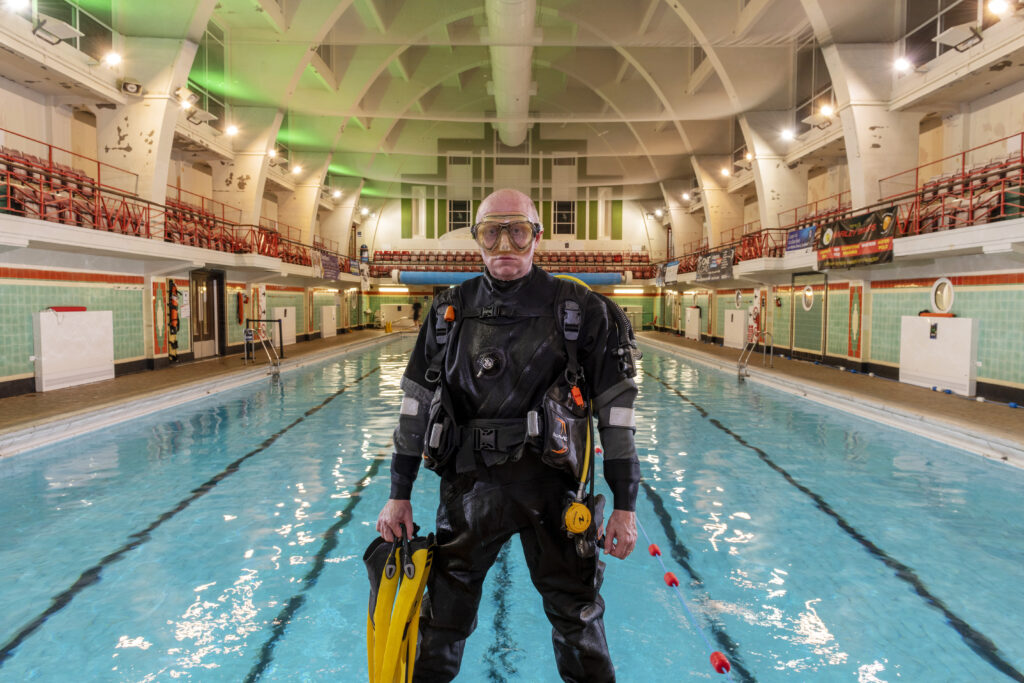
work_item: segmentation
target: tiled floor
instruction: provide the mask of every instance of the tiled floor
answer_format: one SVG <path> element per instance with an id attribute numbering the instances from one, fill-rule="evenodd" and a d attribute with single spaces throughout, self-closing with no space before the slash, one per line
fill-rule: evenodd
<path id="1" fill-rule="evenodd" d="M 755 355 L 751 361 L 752 370 L 825 390 L 840 399 L 844 397 L 883 406 L 891 404 L 976 434 L 989 435 L 1024 447 L 1024 409 L 1014 409 L 1002 404 L 974 401 L 863 374 L 855 374 L 807 362 L 774 358 L 774 367 L 762 368 L 760 355 Z M 122 376 L 108 381 L 43 393 L 36 393 L 0 399 L 0 436 L 31 426 L 36 426 L 105 407 L 112 407 L 234 373 L 252 371 L 252 366 L 244 366 L 239 355 L 188 363 L 154 371 Z M 678 346 L 682 352 L 733 368 L 739 355 L 736 350 L 689 340 L 671 333 L 644 332 L 640 338 Z M 288 359 L 305 355 L 327 353 L 332 349 L 384 336 L 380 330 L 361 330 L 331 338 L 299 343 L 285 350 Z"/>

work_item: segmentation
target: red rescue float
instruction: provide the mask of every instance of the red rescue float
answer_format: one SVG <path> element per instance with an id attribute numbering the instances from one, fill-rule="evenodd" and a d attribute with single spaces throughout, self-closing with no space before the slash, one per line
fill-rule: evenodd
<path id="1" fill-rule="evenodd" d="M 678 580 L 675 575 L 671 572 L 667 572 L 664 576 L 664 580 L 666 584 L 670 587 L 677 587 L 679 584 Z"/>
<path id="2" fill-rule="evenodd" d="M 719 651 L 714 651 L 710 656 L 710 662 L 715 671 L 720 674 L 724 674 L 730 671 L 731 667 L 727 659 L 723 653 Z"/>

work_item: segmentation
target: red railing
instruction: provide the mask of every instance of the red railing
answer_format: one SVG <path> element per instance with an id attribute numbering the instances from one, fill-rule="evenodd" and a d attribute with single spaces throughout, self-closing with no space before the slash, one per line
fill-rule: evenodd
<path id="1" fill-rule="evenodd" d="M 761 223 L 759 219 L 751 222 L 723 231 L 721 235 L 721 242 L 725 244 L 738 243 L 744 236 L 761 231 Z"/>
<path id="2" fill-rule="evenodd" d="M 852 201 L 850 191 L 845 191 L 840 193 L 779 213 L 778 222 L 780 228 L 788 229 L 816 222 L 823 222 L 850 210 L 852 206 Z"/>
<path id="3" fill-rule="evenodd" d="M 0 137 L 3 143 L 0 147 L 0 158 L 19 164 L 24 168 L 37 170 L 49 176 L 73 179 L 77 182 L 87 183 L 96 188 L 111 189 L 134 196 L 138 194 L 138 174 L 17 133 L 0 127 Z"/>
<path id="4" fill-rule="evenodd" d="M 900 200 L 910 195 L 919 194 L 929 187 L 954 184 L 958 179 L 973 178 L 984 176 L 1015 165 L 1019 166 L 1024 158 L 1024 132 L 1020 132 L 917 167 L 879 180 L 880 196 L 885 200 Z"/>
<path id="5" fill-rule="evenodd" d="M 202 212 L 232 224 L 240 224 L 242 220 L 242 213 L 241 209 L 184 189 L 179 186 L 168 186 L 166 201 L 169 205 L 173 203 L 189 206 Z"/>

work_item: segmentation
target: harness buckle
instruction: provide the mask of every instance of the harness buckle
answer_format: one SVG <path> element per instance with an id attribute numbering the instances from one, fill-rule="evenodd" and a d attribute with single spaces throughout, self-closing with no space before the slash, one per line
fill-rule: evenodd
<path id="1" fill-rule="evenodd" d="M 497 450 L 497 431 L 493 428 L 474 428 L 474 450 Z"/>

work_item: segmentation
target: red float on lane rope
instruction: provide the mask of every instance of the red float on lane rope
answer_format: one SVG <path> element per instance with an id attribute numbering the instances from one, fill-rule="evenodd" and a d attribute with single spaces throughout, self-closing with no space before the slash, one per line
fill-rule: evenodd
<path id="1" fill-rule="evenodd" d="M 648 551 L 651 556 L 660 556 L 661 554 L 660 548 L 657 545 L 653 543 L 649 545 Z"/>
<path id="2" fill-rule="evenodd" d="M 677 587 L 679 584 L 678 580 L 675 575 L 671 572 L 667 572 L 664 576 L 665 584 L 671 587 Z"/>
<path id="3" fill-rule="evenodd" d="M 710 661 L 712 666 L 717 673 L 724 674 L 730 671 L 730 664 L 724 654 L 719 651 L 715 651 L 710 656 Z"/>

